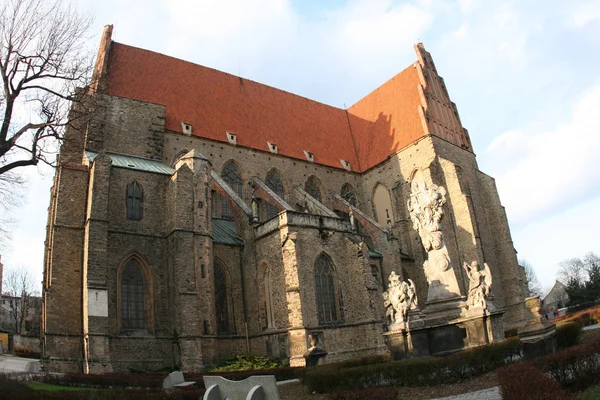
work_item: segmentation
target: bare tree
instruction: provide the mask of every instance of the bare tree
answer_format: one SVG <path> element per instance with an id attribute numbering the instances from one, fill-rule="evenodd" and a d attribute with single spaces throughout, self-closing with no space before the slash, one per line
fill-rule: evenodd
<path id="1" fill-rule="evenodd" d="M 35 323 L 40 318 L 36 315 L 37 309 L 36 304 L 40 301 L 36 296 L 37 292 L 35 282 L 33 278 L 25 268 L 13 268 L 8 270 L 4 278 L 3 286 L 4 292 L 3 294 L 9 305 L 4 307 L 4 311 L 8 313 L 10 320 L 15 332 L 19 334 L 25 333 L 25 326 L 27 321 Z M 35 326 L 31 326 L 28 331 L 35 330 Z"/>
<path id="2" fill-rule="evenodd" d="M 572 258 L 563 261 L 559 263 L 559 269 L 557 275 L 560 281 L 566 285 L 570 283 L 577 285 L 583 285 L 587 278 L 587 274 L 585 266 L 583 261 L 579 258 Z"/>
<path id="3" fill-rule="evenodd" d="M 65 127 L 70 123 L 68 109 L 69 102 L 80 100 L 84 92 L 76 89 L 88 85 L 92 68 L 92 58 L 84 47 L 88 38 L 87 33 L 92 21 L 91 16 L 83 16 L 62 0 L 4 0 L 0 5 L 0 74 L 2 81 L 2 90 L 0 94 L 0 113 L 2 117 L 0 128 L 0 176 L 19 167 L 46 163 L 52 166 L 58 143 L 62 140 Z"/>
<path id="4" fill-rule="evenodd" d="M 518 263 L 524 268 L 525 272 L 525 279 L 526 279 L 529 291 L 529 296 L 542 296 L 542 288 L 539 280 L 535 271 L 532 266 L 528 261 L 521 259 Z"/>

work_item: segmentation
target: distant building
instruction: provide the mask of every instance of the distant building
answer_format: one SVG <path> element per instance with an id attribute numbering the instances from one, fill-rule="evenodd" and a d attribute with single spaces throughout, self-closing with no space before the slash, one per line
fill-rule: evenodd
<path id="1" fill-rule="evenodd" d="M 39 337 L 40 333 L 40 323 L 42 300 L 40 296 L 32 296 L 27 299 L 27 305 L 23 316 L 22 303 L 23 299 L 21 297 L 4 294 L 0 298 L 0 331 L 26 336 Z"/>
<path id="2" fill-rule="evenodd" d="M 554 312 L 559 309 L 567 306 L 570 300 L 565 285 L 557 280 L 552 288 L 548 294 L 543 298 L 542 302 L 544 311 L 550 318 L 554 316 Z"/>

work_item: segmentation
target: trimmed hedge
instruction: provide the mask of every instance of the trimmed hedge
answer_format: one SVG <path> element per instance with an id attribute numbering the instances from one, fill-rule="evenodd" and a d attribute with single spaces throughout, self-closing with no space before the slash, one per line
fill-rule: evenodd
<path id="1" fill-rule="evenodd" d="M 573 399 L 573 397 L 561 387 L 559 383 L 538 369 L 529 364 L 524 363 L 503 368 L 498 371 L 498 378 L 500 386 L 501 395 L 503 399 L 522 400 Z"/>
<path id="2" fill-rule="evenodd" d="M 0 397 L 13 400 L 123 400 L 197 400 L 204 395 L 205 390 L 197 388 L 183 388 L 171 391 L 167 391 L 160 389 L 119 389 L 107 390 L 103 389 L 93 390 L 74 390 L 56 391 L 36 390 L 31 388 L 24 382 L 12 380 L 5 375 L 0 375 L 0 385 L 2 394 Z"/>
<path id="3" fill-rule="evenodd" d="M 359 389 L 392 386 L 423 386 L 454 383 L 463 380 L 491 371 L 512 362 L 520 357 L 521 347 L 518 339 L 514 338 L 502 342 L 470 349 L 447 356 L 412 359 L 369 365 L 353 367 L 345 367 L 343 363 L 325 365 L 306 369 L 303 377 L 304 383 L 310 390 L 321 393 L 354 389 Z"/>
<path id="4" fill-rule="evenodd" d="M 562 324 L 556 328 L 556 345 L 558 349 L 562 349 L 573 346 L 577 345 L 579 341 L 584 324 L 582 318 L 578 318 Z"/>
<path id="5" fill-rule="evenodd" d="M 116 373 L 94 374 L 84 374 L 80 373 L 74 374 L 46 374 L 35 378 L 42 382 L 64 386 L 102 388 L 162 388 L 163 379 L 168 375 L 168 373 Z M 242 380 L 254 375 L 274 375 L 278 381 L 296 378 L 300 375 L 298 372 L 299 368 L 283 367 L 265 370 L 255 370 L 219 373 L 215 372 L 210 373 L 206 372 L 184 372 L 184 376 L 187 381 L 196 381 L 194 387 L 199 388 L 204 388 L 203 376 L 208 375 L 219 375 L 231 380 Z"/>
<path id="6" fill-rule="evenodd" d="M 596 341 L 563 350 L 535 360 L 502 368 L 498 373 L 501 391 L 504 398 L 519 400 L 526 399 L 572 398 L 570 392 L 581 391 L 600 382 L 600 339 Z"/>
<path id="7" fill-rule="evenodd" d="M 344 391 L 332 393 L 328 394 L 328 399 L 333 400 L 362 400 L 366 399 L 375 400 L 396 400 L 398 391 L 398 389 L 394 387 L 386 387 L 382 388 L 377 388 L 365 389 L 350 391 Z"/>
<path id="8" fill-rule="evenodd" d="M 595 384 L 600 383 L 600 339 L 595 341 L 563 350 L 534 361 L 534 365 L 540 369 L 548 373 L 561 384 L 562 387 L 570 390 L 581 391 Z"/>

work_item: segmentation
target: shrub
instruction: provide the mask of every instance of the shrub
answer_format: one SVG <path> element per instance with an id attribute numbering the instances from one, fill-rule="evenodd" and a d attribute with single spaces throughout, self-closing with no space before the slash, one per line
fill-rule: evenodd
<path id="1" fill-rule="evenodd" d="M 550 355 L 535 361 L 535 365 L 542 370 L 548 373 L 565 388 L 580 391 L 600 382 L 600 339 L 596 341 L 566 349 Z"/>
<path id="2" fill-rule="evenodd" d="M 520 357 L 520 342 L 515 338 L 503 342 L 479 347 L 442 357 L 435 357 L 412 359 L 352 367 L 345 367 L 344 363 L 332 364 L 306 369 L 303 379 L 310 391 L 323 392 L 391 386 L 423 386 L 452 383 L 491 371 Z"/>
<path id="3" fill-rule="evenodd" d="M 280 367 L 280 364 L 264 356 L 239 355 L 231 359 L 225 360 L 224 365 L 216 367 L 211 369 L 210 372 L 225 372 L 236 371 L 259 370 L 266 370 Z"/>
<path id="4" fill-rule="evenodd" d="M 362 400 L 366 399 L 375 400 L 394 400 L 397 398 L 397 394 L 398 390 L 394 387 L 385 387 L 383 388 L 378 388 L 364 389 L 349 391 L 344 391 L 332 393 L 328 394 L 328 399 L 333 400 Z"/>
<path id="5" fill-rule="evenodd" d="M 343 368 L 347 368 L 366 365 L 370 365 L 383 363 L 391 361 L 391 357 L 389 353 L 384 354 L 374 355 L 364 357 L 347 360 L 335 364 L 339 364 Z"/>
<path id="6" fill-rule="evenodd" d="M 64 386 L 102 388 L 162 388 L 163 379 L 169 374 L 156 372 L 143 374 L 135 373 L 116 373 L 94 374 L 70 373 L 72 374 L 47 374 L 35 377 L 38 380 L 46 383 Z M 231 380 L 241 380 L 253 375 L 274 375 L 278 381 L 297 378 L 300 368 L 294 368 L 286 367 L 267 370 L 255 370 L 219 373 L 193 372 L 184 372 L 184 376 L 187 381 L 195 381 L 194 388 L 204 388 L 203 375 L 219 375 Z"/>
<path id="7" fill-rule="evenodd" d="M 36 379 L 46 383 L 64 386 L 102 388 L 129 388 L 133 387 L 140 388 L 162 388 L 162 383 L 167 374 L 159 374 L 155 373 L 151 374 L 112 373 L 96 374 L 68 373 L 70 374 L 46 374 L 36 377 Z"/>
<path id="8" fill-rule="evenodd" d="M 106 400 L 196 400 L 203 397 L 204 389 L 194 388 L 184 388 L 171 391 L 165 391 L 161 389 L 139 389 L 91 390 L 46 390 L 35 390 L 29 387 L 25 382 L 15 381 L 4 375 L 0 375 L 1 398 L 5 398 L 14 400 Z"/>
<path id="9" fill-rule="evenodd" d="M 561 399 L 572 399 L 573 397 L 561 387 L 559 383 L 535 367 L 526 363 L 509 366 L 498 370 L 498 376 L 501 394 L 503 399 L 520 400 L 534 400 Z"/>
<path id="10" fill-rule="evenodd" d="M 583 326 L 583 320 L 579 318 L 562 324 L 556 328 L 556 344 L 558 349 L 561 349 L 573 346 L 578 344 L 581 333 Z"/>

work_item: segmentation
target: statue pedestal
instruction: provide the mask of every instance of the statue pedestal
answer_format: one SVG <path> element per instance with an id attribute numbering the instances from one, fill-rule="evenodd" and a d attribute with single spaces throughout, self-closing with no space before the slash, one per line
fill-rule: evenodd
<path id="1" fill-rule="evenodd" d="M 539 296 L 536 296 L 525 299 L 526 305 L 531 313 L 531 317 L 526 326 L 518 331 L 518 336 L 522 344 L 523 354 L 525 359 L 531 359 L 549 354 L 555 352 L 556 344 L 555 340 L 556 328 L 555 324 L 548 321 L 541 313 L 541 302 Z"/>
<path id="2" fill-rule="evenodd" d="M 409 313 L 408 322 L 389 325 L 389 331 L 384 334 L 389 351 L 393 360 L 449 353 L 502 340 L 504 336 L 502 320 L 503 311 L 492 311 L 477 307 L 466 308 L 464 302 L 459 306 L 454 302 L 447 302 L 446 307 L 439 303 L 436 309 L 429 309 L 417 315 Z"/>

